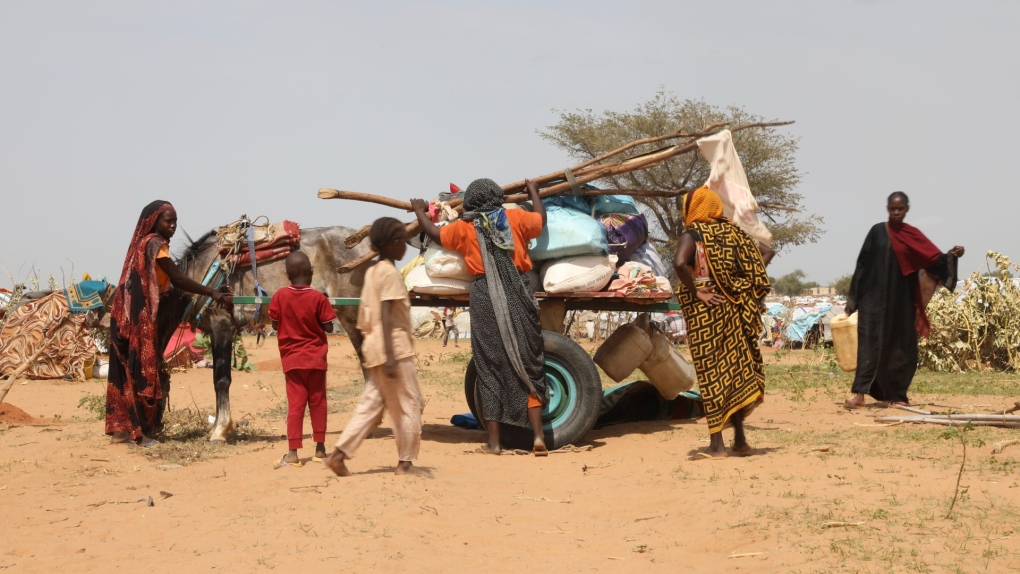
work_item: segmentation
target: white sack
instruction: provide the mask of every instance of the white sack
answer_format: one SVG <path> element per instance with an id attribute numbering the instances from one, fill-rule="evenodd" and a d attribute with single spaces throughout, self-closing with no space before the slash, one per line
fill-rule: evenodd
<path id="1" fill-rule="evenodd" d="M 405 279 L 405 284 L 408 289 L 417 293 L 443 295 L 460 294 L 464 294 L 468 293 L 470 282 L 458 279 L 448 278 L 433 277 L 429 275 L 425 266 L 421 265 L 411 270 Z"/>
<path id="2" fill-rule="evenodd" d="M 434 278 L 449 278 L 467 281 L 472 281 L 473 276 L 469 271 L 464 257 L 458 252 L 435 247 L 431 247 L 424 253 L 425 260 L 424 264 L 430 276 Z"/>
<path id="3" fill-rule="evenodd" d="M 596 255 L 579 255 L 560 259 L 549 262 L 543 266 L 541 274 L 542 285 L 545 292 L 550 293 L 581 292 L 599 291 L 607 285 L 615 270 L 616 256 Z"/>

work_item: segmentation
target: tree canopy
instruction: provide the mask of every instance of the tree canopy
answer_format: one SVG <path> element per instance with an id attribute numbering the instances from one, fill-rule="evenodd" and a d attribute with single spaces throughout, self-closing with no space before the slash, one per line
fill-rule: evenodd
<path id="1" fill-rule="evenodd" d="M 853 276 L 852 274 L 846 274 L 834 280 L 831 286 L 835 289 L 837 294 L 843 296 L 848 296 Z"/>
<path id="2" fill-rule="evenodd" d="M 682 100 L 661 89 L 653 98 L 626 112 L 606 111 L 599 114 L 589 109 L 560 113 L 560 121 L 539 134 L 578 160 L 588 160 L 635 140 L 674 132 L 682 128 L 690 133 L 715 122 L 728 121 L 732 125 L 766 121 L 736 106 L 717 107 L 700 100 Z M 750 187 L 760 205 L 759 214 L 774 236 L 773 248 L 780 252 L 789 246 L 817 241 L 823 231 L 821 217 L 781 208 L 799 209 L 802 196 L 794 191 L 803 176 L 794 163 L 799 140 L 774 128 L 755 128 L 733 133 L 733 140 L 747 176 Z M 689 153 L 672 158 L 653 168 L 612 177 L 600 183 L 608 188 L 679 192 L 672 197 L 635 197 L 645 208 L 653 240 L 661 251 L 670 255 L 683 229 L 681 218 L 682 194 L 697 188 L 707 181 L 710 171 L 708 162 L 697 153 Z M 635 155 L 648 152 L 660 146 L 633 149 Z"/>
<path id="3" fill-rule="evenodd" d="M 792 272 L 777 278 L 769 277 L 774 291 L 777 295 L 798 296 L 802 295 L 809 289 L 819 286 L 817 282 L 811 281 L 805 281 L 806 275 L 802 269 L 797 269 Z"/>

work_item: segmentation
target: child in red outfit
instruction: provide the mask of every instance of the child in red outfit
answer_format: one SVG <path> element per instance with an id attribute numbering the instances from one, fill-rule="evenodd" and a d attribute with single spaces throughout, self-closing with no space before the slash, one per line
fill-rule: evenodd
<path id="1" fill-rule="evenodd" d="M 307 404 L 310 415 L 313 435 L 316 446 L 313 460 L 320 461 L 326 457 L 324 444 L 327 416 L 326 392 L 327 344 L 326 333 L 331 333 L 336 313 L 323 293 L 311 289 L 312 269 L 308 256 L 296 250 L 285 259 L 286 271 L 292 285 L 274 293 L 269 309 L 269 315 L 276 330 L 282 365 L 285 375 L 288 405 L 287 426 L 289 453 L 283 456 L 277 466 L 302 466 L 296 451 L 302 447 L 304 411 Z"/>

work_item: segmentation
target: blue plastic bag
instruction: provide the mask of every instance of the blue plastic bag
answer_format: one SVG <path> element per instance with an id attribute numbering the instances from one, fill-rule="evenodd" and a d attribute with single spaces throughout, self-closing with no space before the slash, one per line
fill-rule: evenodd
<path id="1" fill-rule="evenodd" d="M 604 255 L 608 253 L 605 225 L 586 214 L 572 209 L 549 205 L 547 209 L 547 224 L 530 249 L 530 256 L 533 261 L 543 261 L 577 255 L 599 254 Z"/>
<path id="2" fill-rule="evenodd" d="M 632 196 L 622 195 L 606 195 L 602 196 L 592 196 L 592 208 L 596 217 L 605 214 L 638 214 L 639 212 L 635 201 Z"/>

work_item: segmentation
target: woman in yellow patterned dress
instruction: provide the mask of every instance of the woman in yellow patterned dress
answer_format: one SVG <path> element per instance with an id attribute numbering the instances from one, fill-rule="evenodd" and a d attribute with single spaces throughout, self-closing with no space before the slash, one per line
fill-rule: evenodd
<path id="1" fill-rule="evenodd" d="M 763 402 L 765 378 L 758 341 L 762 331 L 761 311 L 763 299 L 771 289 L 765 268 L 774 255 L 774 251 L 760 243 L 723 216 L 723 202 L 716 192 L 705 186 L 687 194 L 684 212 L 685 233 L 680 236 L 673 266 L 681 283 L 677 293 L 688 327 L 688 338 L 709 428 L 710 442 L 707 453 L 699 453 L 691 459 L 724 457 L 728 455 L 722 436 L 723 428 L 734 428 L 733 455 L 747 456 L 752 450 L 744 434 L 743 421 L 754 408 Z"/>

